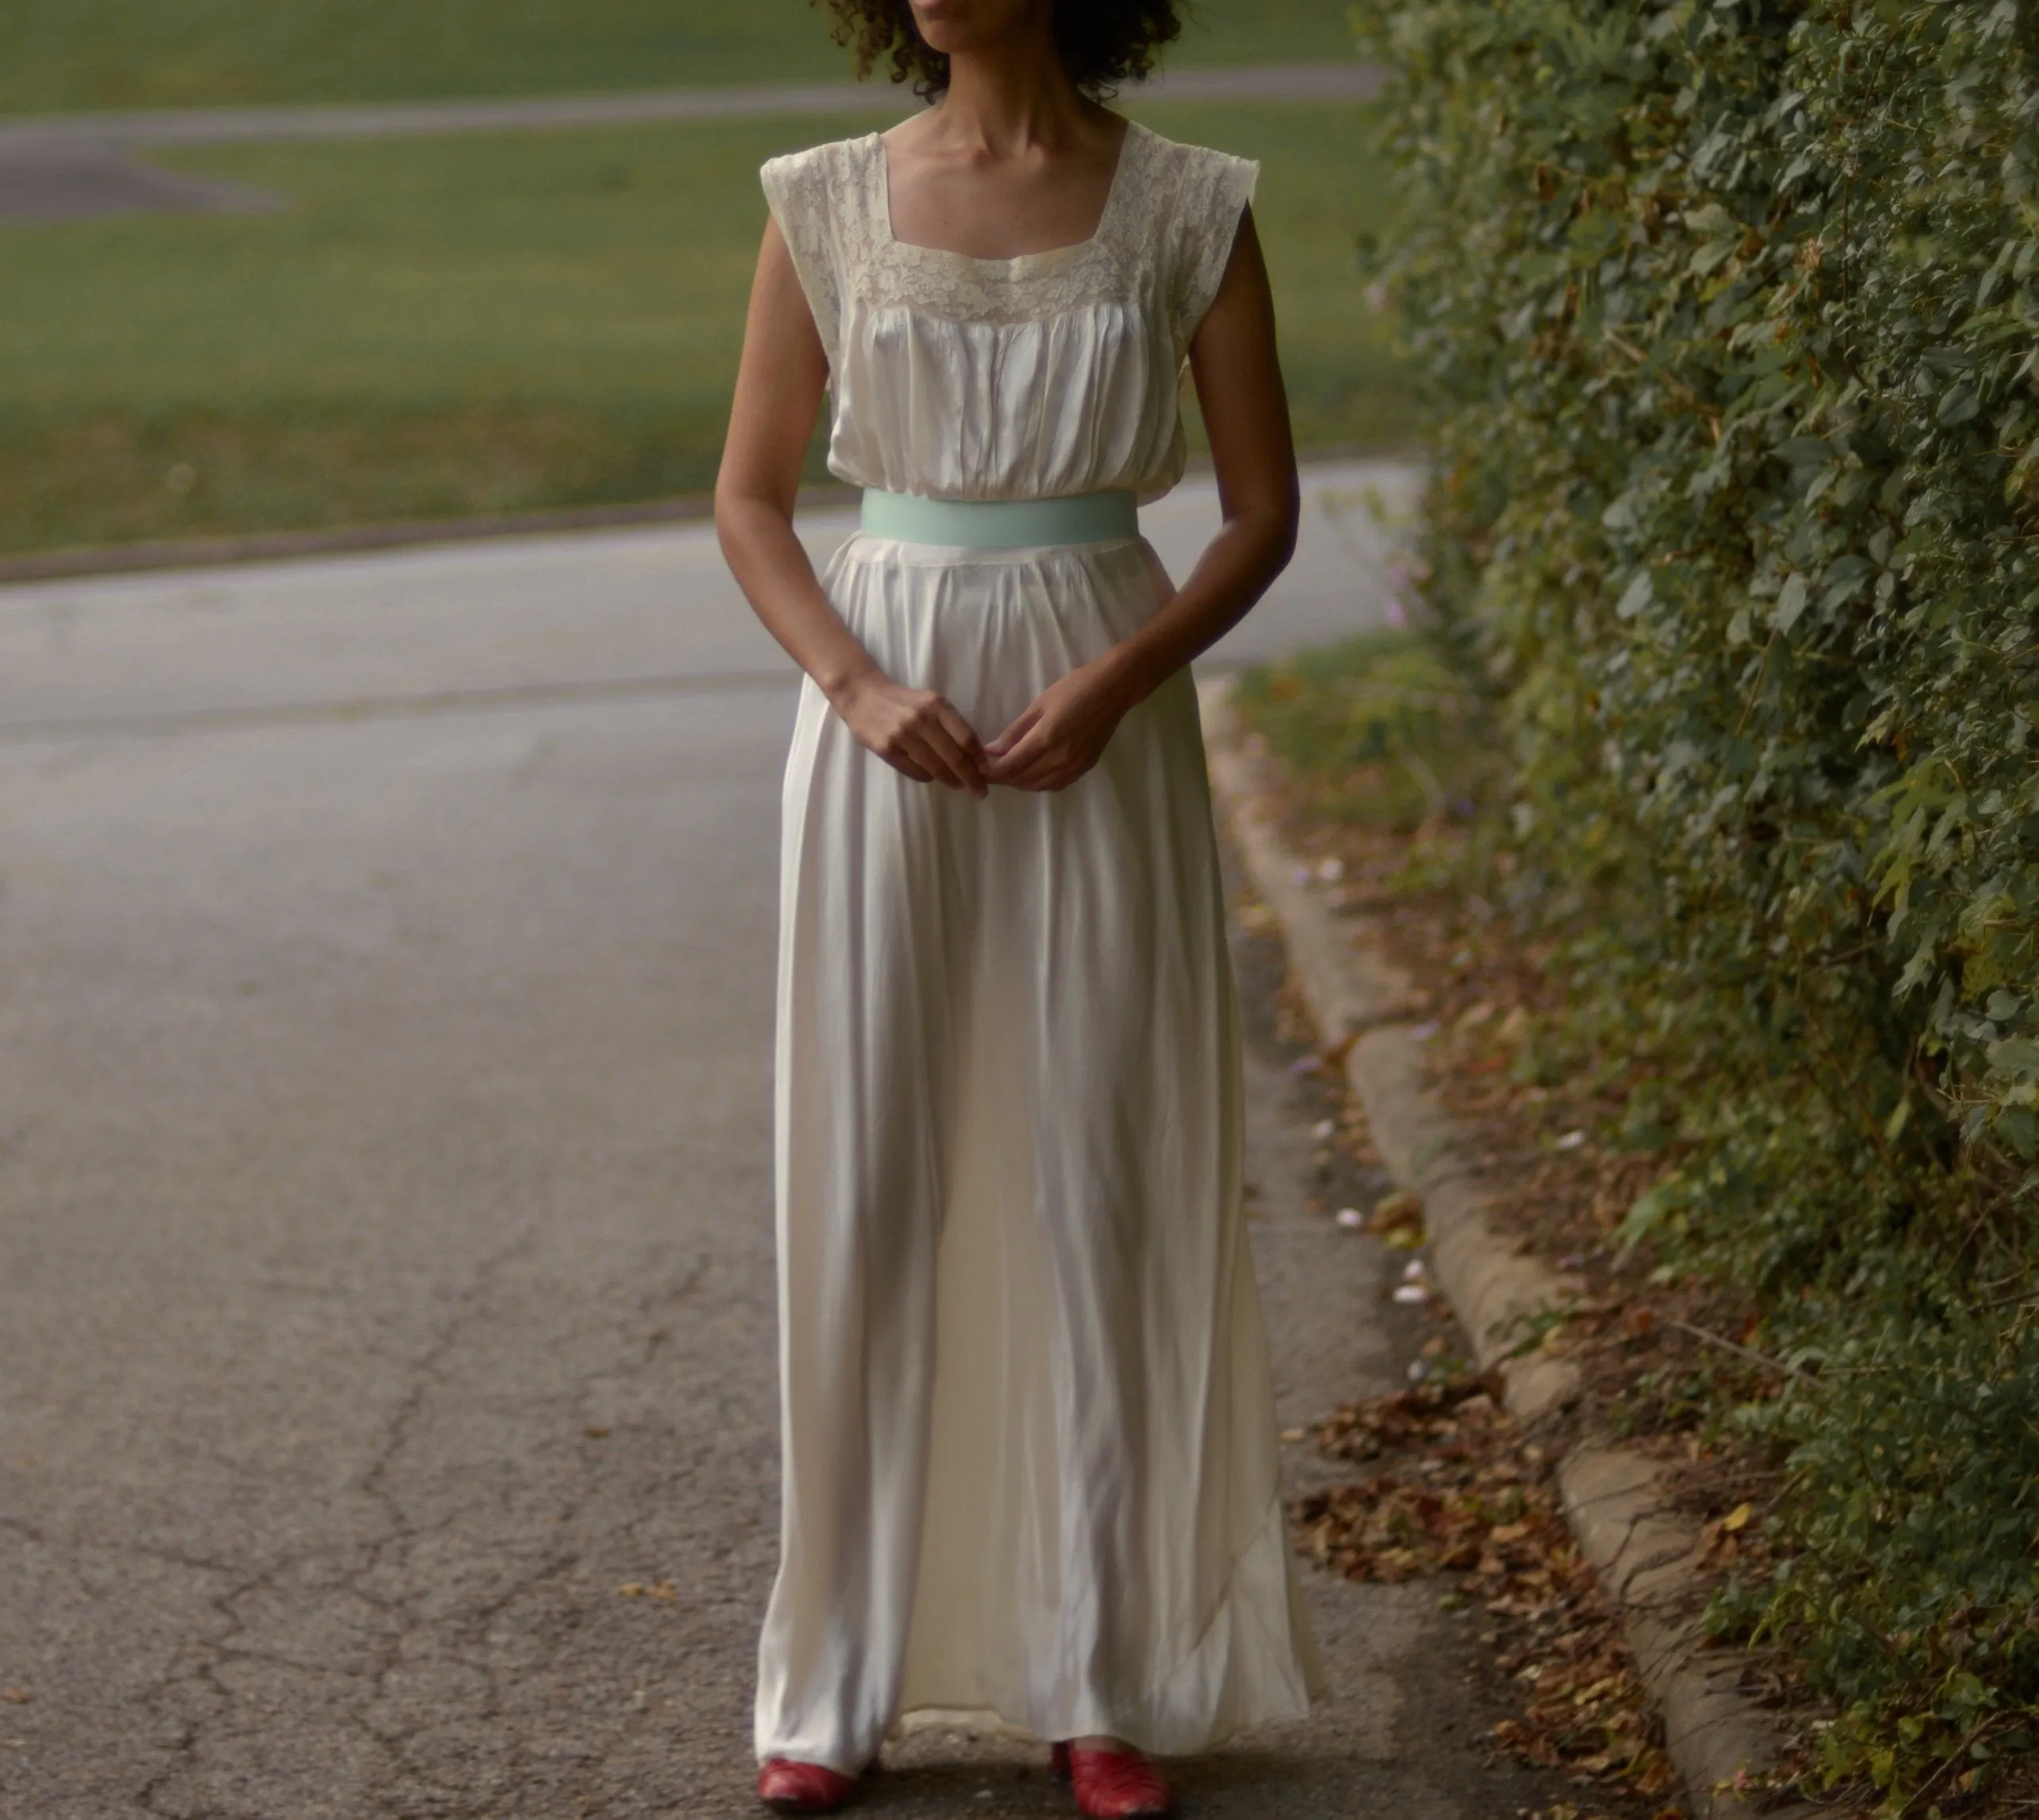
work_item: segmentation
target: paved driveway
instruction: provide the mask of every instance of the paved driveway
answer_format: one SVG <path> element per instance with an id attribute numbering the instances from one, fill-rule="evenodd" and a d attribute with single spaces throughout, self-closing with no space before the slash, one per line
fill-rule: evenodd
<path id="1" fill-rule="evenodd" d="M 748 1705 L 755 1626 L 773 1560 L 775 1469 L 768 1126 L 776 789 L 793 692 L 698 527 L 0 589 L 0 1814 L 24 1820 L 109 1820 L 145 1813 L 239 1820 L 749 1813 Z M 1424 1592 L 1312 1582 L 1339 1690 L 1319 1719 L 1184 1768 L 1196 1814 L 1334 1815 L 1371 1808 L 1480 1820 L 1525 1806 L 1521 1784 L 1483 1768 L 1453 1631 Z M 1398 1371 L 1370 1246 L 1303 1212 L 1314 1114 L 1263 1044 L 1255 1066 L 1254 1155 L 1269 1216 L 1257 1223 L 1291 1420 Z M 1066 1798 L 1011 1754 L 923 1738 L 873 1792 L 872 1811 L 1051 1814 Z M 1233 655 L 1357 618 L 1337 529 L 1321 510 L 1295 585 L 1230 647 Z M 1155 533 L 1184 536 L 1199 507 L 1186 493 Z"/>

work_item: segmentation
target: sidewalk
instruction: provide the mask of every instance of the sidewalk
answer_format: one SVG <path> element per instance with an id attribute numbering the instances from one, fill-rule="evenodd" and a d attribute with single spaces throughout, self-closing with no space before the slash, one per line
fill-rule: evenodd
<path id="1" fill-rule="evenodd" d="M 743 118 L 870 111 L 902 114 L 914 105 L 909 90 L 875 79 L 865 83 L 691 88 L 603 95 L 338 106 L 257 107 L 52 115 L 0 121 L 0 164 L 88 148 L 96 150 L 570 129 L 660 122 Z M 1383 79 L 1378 68 L 1357 63 L 1192 69 L 1157 75 L 1124 91 L 1123 99 L 1139 102 L 1198 101 L 1357 103 L 1373 99 Z"/>

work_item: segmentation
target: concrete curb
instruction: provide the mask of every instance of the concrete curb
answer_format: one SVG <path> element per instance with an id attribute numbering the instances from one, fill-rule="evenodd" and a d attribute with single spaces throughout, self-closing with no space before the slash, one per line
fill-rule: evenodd
<path id="1" fill-rule="evenodd" d="M 1522 1320 L 1575 1300 L 1584 1287 L 1512 1246 L 1487 1218 L 1488 1195 L 1473 1173 L 1447 1112 L 1421 1081 L 1419 1044 L 1411 1024 L 1411 978 L 1383 956 L 1354 941 L 1310 887 L 1303 860 L 1288 848 L 1272 815 L 1263 765 L 1246 750 L 1229 702 L 1229 678 L 1203 682 L 1199 694 L 1214 795 L 1255 889 L 1280 922 L 1293 974 L 1322 1038 L 1334 1051 L 1344 1044 L 1344 1072 L 1365 1108 L 1373 1141 L 1397 1182 L 1422 1196 L 1432 1275 L 1469 1335 L 1481 1365 L 1502 1372 L 1509 1409 L 1525 1422 L 1562 1408 L 1578 1392 L 1577 1369 L 1566 1359 L 1536 1351 L 1508 1358 Z M 1664 1722 L 1668 1752 L 1686 1786 L 1693 1820 L 1795 1820 L 1815 1812 L 1809 1805 L 1766 1811 L 1732 1791 L 1739 1774 L 1759 1774 L 1775 1762 L 1781 1742 L 1770 1716 L 1736 1686 L 1740 1663 L 1722 1652 L 1702 1650 L 1697 1628 L 1700 1527 L 1670 1505 L 1657 1463 L 1632 1451 L 1596 1446 L 1573 1448 L 1557 1470 L 1561 1499 L 1579 1548 L 1622 1610 L 1624 1633 Z"/>

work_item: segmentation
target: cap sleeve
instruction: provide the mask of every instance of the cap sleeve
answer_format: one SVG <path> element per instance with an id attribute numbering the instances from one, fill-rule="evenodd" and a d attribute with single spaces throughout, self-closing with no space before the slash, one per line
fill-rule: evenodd
<path id="1" fill-rule="evenodd" d="M 840 292 L 838 264 L 830 210 L 832 182 L 828 145 L 771 158 L 761 166 L 760 180 L 769 208 L 789 249 L 796 273 L 807 300 L 832 373 L 836 369 Z"/>
<path id="2" fill-rule="evenodd" d="M 1178 348 L 1185 352 L 1216 296 L 1226 269 L 1242 216 L 1253 196 L 1260 168 L 1258 162 L 1199 147 L 1185 164 L 1175 218 L 1180 234 L 1172 291 L 1172 311 Z"/>

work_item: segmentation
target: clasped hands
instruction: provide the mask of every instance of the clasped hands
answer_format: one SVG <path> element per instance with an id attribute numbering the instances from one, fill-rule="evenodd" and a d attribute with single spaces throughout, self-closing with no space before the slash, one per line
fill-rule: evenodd
<path id="1" fill-rule="evenodd" d="M 992 783 L 1026 790 L 1060 790 L 1093 767 L 1134 697 L 1124 684 L 1099 663 L 1080 667 L 1048 686 L 995 739 L 983 742 L 955 706 L 936 692 L 906 686 L 875 669 L 846 684 L 831 697 L 836 710 L 861 744 L 911 779 L 944 783 L 983 798 Z"/>

